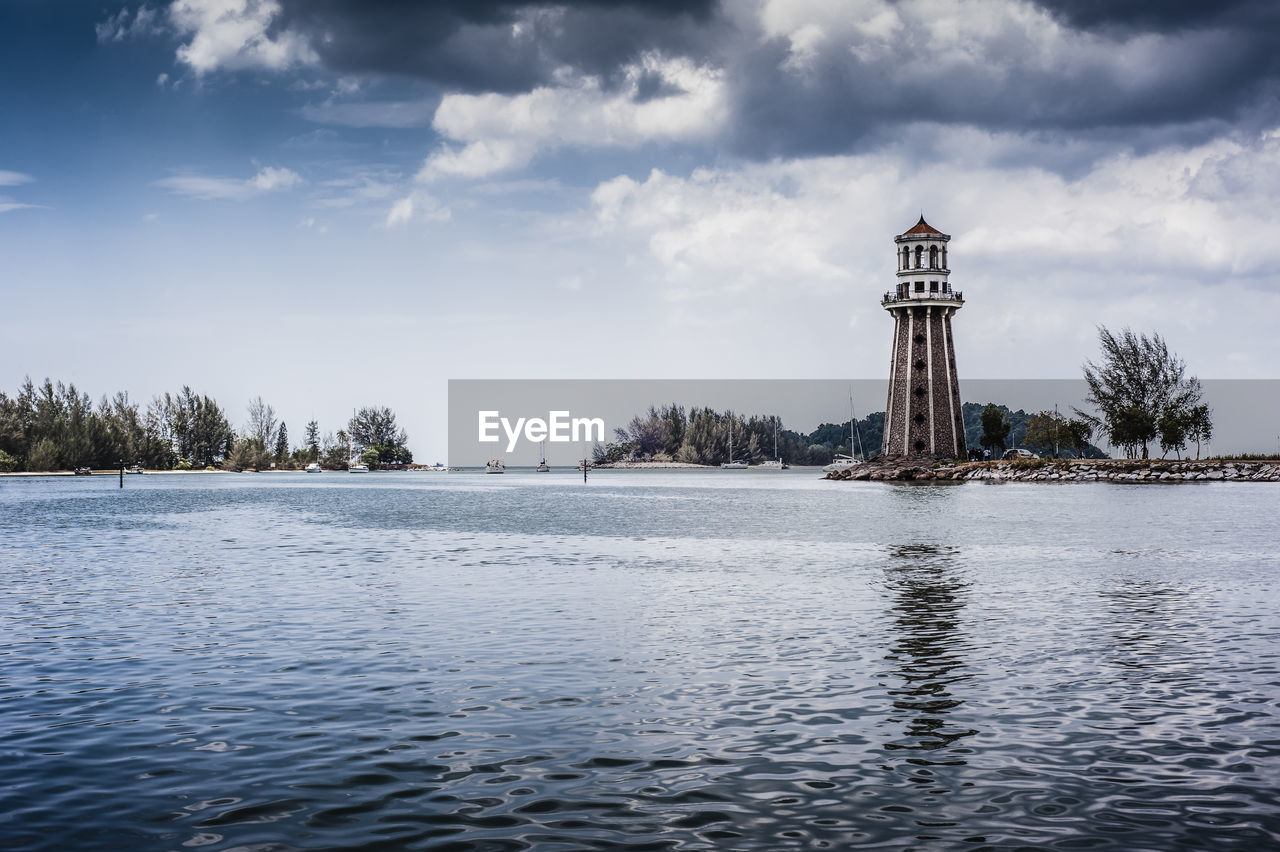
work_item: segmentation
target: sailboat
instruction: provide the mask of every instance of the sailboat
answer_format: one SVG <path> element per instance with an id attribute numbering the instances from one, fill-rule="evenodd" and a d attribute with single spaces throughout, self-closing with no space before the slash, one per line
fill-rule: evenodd
<path id="1" fill-rule="evenodd" d="M 348 464 L 348 472 L 353 473 L 366 473 L 370 472 L 370 468 L 354 455 L 354 443 L 349 438 L 349 451 L 351 454 Z"/>
<path id="2" fill-rule="evenodd" d="M 545 456 L 545 440 L 540 443 L 540 463 L 535 467 L 535 472 L 549 472 L 550 468 Z"/>
<path id="3" fill-rule="evenodd" d="M 774 418 L 774 458 L 763 462 L 758 466 L 762 469 L 775 470 L 784 470 L 790 467 L 782 460 L 778 452 L 778 423 L 777 418 Z"/>
<path id="4" fill-rule="evenodd" d="M 861 463 L 860 460 L 850 455 L 836 454 L 832 463 L 824 466 L 823 471 L 829 473 L 847 470 Z M 856 420 L 853 404 L 852 396 L 850 396 L 851 419 L 850 440 L 850 450 L 852 451 L 855 438 Z M 861 452 L 860 433 L 858 433 L 857 440 Z"/>
<path id="5" fill-rule="evenodd" d="M 721 469 L 740 470 L 748 469 L 749 463 L 745 460 L 734 460 L 733 455 L 733 440 L 732 417 L 731 415 L 729 427 L 729 461 L 720 464 Z"/>

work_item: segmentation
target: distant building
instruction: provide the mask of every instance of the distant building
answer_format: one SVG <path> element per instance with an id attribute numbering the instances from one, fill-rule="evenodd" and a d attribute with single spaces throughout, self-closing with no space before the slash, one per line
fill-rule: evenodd
<path id="1" fill-rule="evenodd" d="M 916 225 L 894 239 L 897 246 L 897 280 L 895 289 L 885 294 L 881 303 L 895 321 L 882 451 L 885 456 L 927 455 L 960 459 L 966 454 L 966 447 L 950 317 L 964 304 L 962 293 L 950 289 L 947 247 L 950 236 L 931 227 L 922 216 Z"/>

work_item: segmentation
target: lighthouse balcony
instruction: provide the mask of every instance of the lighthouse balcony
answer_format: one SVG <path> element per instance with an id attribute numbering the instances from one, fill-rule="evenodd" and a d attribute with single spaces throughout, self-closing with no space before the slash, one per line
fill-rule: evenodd
<path id="1" fill-rule="evenodd" d="M 927 291 L 887 291 L 882 298 L 882 306 L 888 306 L 896 304 L 927 304 L 931 303 L 964 304 L 963 293 L 959 291 L 925 290 Z"/>

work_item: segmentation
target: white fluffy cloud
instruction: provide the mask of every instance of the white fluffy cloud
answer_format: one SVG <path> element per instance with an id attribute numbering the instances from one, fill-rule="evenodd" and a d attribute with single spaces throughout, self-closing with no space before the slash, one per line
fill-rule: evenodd
<path id="1" fill-rule="evenodd" d="M 451 217 L 451 211 L 436 199 L 422 191 L 417 191 L 394 202 L 388 212 L 384 223 L 385 227 L 392 228 L 407 225 L 414 222 L 446 221 Z"/>
<path id="2" fill-rule="evenodd" d="M 232 200 L 243 201 L 263 193 L 291 189 L 303 183 L 303 179 L 295 172 L 287 168 L 263 167 L 255 176 L 245 179 L 196 175 L 179 175 L 156 181 L 158 185 L 179 195 L 206 200 Z"/>
<path id="3" fill-rule="evenodd" d="M 200 75 L 219 69 L 258 69 L 279 70 L 298 65 L 315 63 L 317 58 L 307 41 L 297 33 L 287 30 L 271 35 L 267 31 L 280 10 L 278 0 L 175 0 L 169 8 L 169 18 L 176 30 L 189 40 L 178 49 L 176 58 Z"/>
<path id="4" fill-rule="evenodd" d="M 1241 141 L 1216 141 L 1200 147 L 1111 156 L 1078 177 L 1067 178 L 1040 168 L 979 164 L 919 163 L 900 153 L 795 160 L 698 170 L 685 177 L 655 171 L 641 181 L 622 176 L 597 186 L 592 198 L 594 237 L 632 260 L 634 278 L 645 279 L 692 324 L 709 315 L 766 314 L 775 311 L 837 311 L 861 327 L 875 327 L 879 294 L 891 288 L 896 270 L 892 237 L 913 225 L 921 209 L 931 224 L 954 234 L 951 253 L 952 281 L 978 309 L 965 311 L 966 351 L 990 375 L 1074 375 L 1080 360 L 1093 352 L 1096 324 L 1160 329 L 1175 343 L 1193 341 L 1184 352 L 1203 375 L 1240 375 L 1231 343 L 1271 339 L 1257 317 L 1280 306 L 1280 223 L 1263 212 L 1274 197 L 1280 165 L 1280 131 Z M 876 336 L 869 349 L 855 352 L 873 364 L 881 341 Z M 1008 140 L 989 140 L 991 149 L 1006 150 Z M 1269 368 L 1253 357 L 1249 361 L 1264 375 Z M 1239 306 L 1251 306 L 1242 320 Z"/>
<path id="5" fill-rule="evenodd" d="M 538 151 L 566 147 L 597 148 L 635 148 L 647 143 L 677 143 L 712 139 L 725 117 L 722 73 L 684 60 L 649 56 L 626 69 L 624 83 L 615 89 L 606 89 L 597 77 L 568 75 L 562 84 L 512 96 L 494 94 L 445 96 L 435 114 L 432 127 L 451 142 L 429 157 L 419 175 L 424 181 L 447 176 L 475 178 L 526 165 Z M 643 81 L 660 78 L 664 92 L 648 99 L 638 97 Z"/>

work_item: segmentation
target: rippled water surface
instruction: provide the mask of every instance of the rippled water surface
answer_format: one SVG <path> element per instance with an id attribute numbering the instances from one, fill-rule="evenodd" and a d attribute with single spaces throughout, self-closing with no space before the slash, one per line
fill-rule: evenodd
<path id="1" fill-rule="evenodd" d="M 1276 548 L 1280 487 L 1265 484 L 896 486 L 818 481 L 812 472 L 674 473 L 526 474 L 222 475 L 129 477 L 122 492 L 114 478 L 0 479 L 0 849 L 423 849 L 440 850 L 996 848 L 1147 850 L 1280 848 L 1280 626 Z"/>

